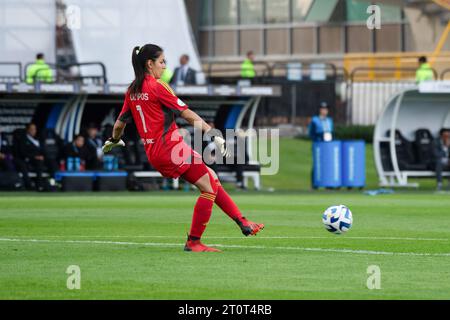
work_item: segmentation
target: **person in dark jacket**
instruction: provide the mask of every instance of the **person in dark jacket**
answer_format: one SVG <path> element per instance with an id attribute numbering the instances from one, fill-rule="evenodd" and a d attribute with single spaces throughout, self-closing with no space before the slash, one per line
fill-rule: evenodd
<path id="1" fill-rule="evenodd" d="M 36 174 L 36 189 L 41 192 L 44 188 L 44 182 L 42 176 L 44 169 L 44 161 L 45 159 L 43 150 L 40 142 L 37 138 L 37 128 L 34 123 L 30 123 L 26 126 L 26 130 L 23 134 L 19 133 L 16 137 L 17 146 L 15 146 L 14 163 L 18 171 L 22 173 L 23 180 L 27 190 L 31 190 L 33 187 L 29 175 L 29 169 L 33 170 Z"/>
<path id="2" fill-rule="evenodd" d="M 1 126 L 0 128 L 0 171 L 5 171 L 10 172 L 14 171 L 14 165 L 13 165 L 11 152 L 9 142 L 5 135 L 1 132 Z"/>
<path id="3" fill-rule="evenodd" d="M 441 129 L 439 137 L 434 142 L 434 148 L 435 168 L 437 183 L 437 189 L 438 191 L 442 190 L 442 171 L 450 169 L 449 149 L 450 147 L 450 129 Z"/>
<path id="4" fill-rule="evenodd" d="M 76 135 L 73 140 L 73 141 L 68 143 L 64 148 L 64 154 L 66 159 L 70 157 L 73 158 L 80 158 L 80 160 L 86 161 L 87 157 L 87 153 L 85 145 L 85 138 L 81 135 Z"/>
<path id="5" fill-rule="evenodd" d="M 180 85 L 195 85 L 196 83 L 196 72 L 194 69 L 190 68 L 188 64 L 189 62 L 189 57 L 187 54 L 183 54 L 180 58 L 180 66 L 176 68 L 170 82 L 170 84 L 175 86 Z"/>
<path id="6" fill-rule="evenodd" d="M 85 138 L 86 154 L 87 158 L 86 159 L 86 170 L 95 170 L 100 169 L 103 155 L 102 148 L 103 142 L 98 136 L 98 127 L 92 122 L 87 129 Z"/>

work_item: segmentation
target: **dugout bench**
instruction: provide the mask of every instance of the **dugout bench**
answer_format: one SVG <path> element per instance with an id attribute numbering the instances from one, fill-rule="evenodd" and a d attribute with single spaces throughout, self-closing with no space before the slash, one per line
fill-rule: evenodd
<path id="1" fill-rule="evenodd" d="M 10 134 L 17 129 L 32 121 L 38 126 L 38 130 L 46 129 L 53 130 L 64 141 L 72 141 L 74 136 L 78 134 L 91 122 L 111 124 L 114 120 L 121 108 L 127 85 L 106 83 L 102 85 L 96 84 L 64 83 L 36 83 L 32 85 L 21 82 L 0 83 L 0 111 L 5 115 L 0 121 L 4 133 Z M 174 87 L 178 96 L 203 118 L 208 122 L 212 122 L 218 130 L 234 129 L 254 129 L 255 119 L 261 100 L 266 97 L 279 97 L 281 93 L 281 86 L 275 85 L 211 85 Z M 252 146 L 255 142 L 250 138 L 246 146 L 250 162 L 245 165 L 254 164 L 258 167 L 247 168 L 243 169 L 244 184 L 248 184 L 248 179 L 252 179 L 257 190 L 261 188 L 259 164 L 253 154 Z M 136 179 L 151 178 L 159 178 L 160 173 L 149 170 L 130 170 L 124 169 L 133 174 Z M 236 177 L 236 173 L 231 170 L 224 169 L 218 171 L 219 177 L 228 181 Z M 136 144 L 139 140 L 131 124 L 126 132 L 127 145 L 132 140 Z M 176 123 L 182 128 L 188 124 L 182 119 L 178 118 Z M 66 175 L 64 179 L 83 179 L 82 175 L 78 177 Z M 98 176 L 91 177 L 96 184 L 99 177 L 101 182 L 104 177 Z M 179 187 L 178 181 L 172 181 L 175 189 Z M 136 153 L 135 159 L 141 157 Z M 142 159 L 139 164 L 142 165 Z"/>
<path id="2" fill-rule="evenodd" d="M 55 180 L 61 183 L 62 187 L 62 191 L 91 191 L 95 190 L 100 191 L 123 191 L 127 190 L 127 181 L 128 173 L 121 171 L 113 172 L 91 171 L 93 172 L 85 171 L 80 172 L 55 172 Z"/>
<path id="3" fill-rule="evenodd" d="M 432 170 L 432 142 L 439 134 L 440 128 L 450 128 L 450 81 L 430 81 L 421 83 L 417 88 L 404 90 L 393 96 L 382 111 L 375 126 L 373 145 L 375 165 L 379 178 L 380 186 L 418 187 L 418 183 L 409 183 L 408 178 L 435 177 L 436 173 Z M 444 177 L 450 176 L 450 172 L 443 172 Z"/>

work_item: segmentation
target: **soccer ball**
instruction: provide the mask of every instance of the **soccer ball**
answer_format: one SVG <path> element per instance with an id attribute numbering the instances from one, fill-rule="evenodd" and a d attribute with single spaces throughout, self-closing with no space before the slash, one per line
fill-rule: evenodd
<path id="1" fill-rule="evenodd" d="M 322 216 L 322 221 L 326 229 L 330 232 L 337 234 L 345 233 L 351 228 L 353 220 L 351 212 L 349 208 L 344 205 L 338 205 L 336 206 L 332 206 L 326 209 Z"/>

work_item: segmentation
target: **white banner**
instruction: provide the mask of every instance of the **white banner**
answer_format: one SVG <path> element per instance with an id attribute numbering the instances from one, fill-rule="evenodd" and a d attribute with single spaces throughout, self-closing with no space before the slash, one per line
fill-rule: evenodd
<path id="1" fill-rule="evenodd" d="M 190 58 L 190 67 L 200 72 L 200 63 L 193 37 L 184 2 L 183 0 L 162 1 L 158 0 L 98 0 L 94 1 L 88 0 L 64 0 L 70 10 L 70 14 L 72 22 L 72 32 L 76 54 L 79 62 L 94 61 L 100 61 L 104 63 L 107 69 L 108 83 L 129 83 L 135 78 L 131 62 L 132 49 L 136 46 L 141 46 L 148 43 L 156 44 L 164 48 L 168 68 L 173 71 L 179 64 L 179 57 L 183 54 L 188 54 Z"/>

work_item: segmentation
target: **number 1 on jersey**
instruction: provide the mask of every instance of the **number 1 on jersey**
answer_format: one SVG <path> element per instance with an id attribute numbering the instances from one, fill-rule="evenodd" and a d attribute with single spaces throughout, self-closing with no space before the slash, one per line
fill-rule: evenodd
<path id="1" fill-rule="evenodd" d="M 140 105 L 136 105 L 136 108 L 140 115 L 142 121 L 144 132 L 147 133 L 146 123 L 145 122 L 144 115 L 142 109 Z"/>

